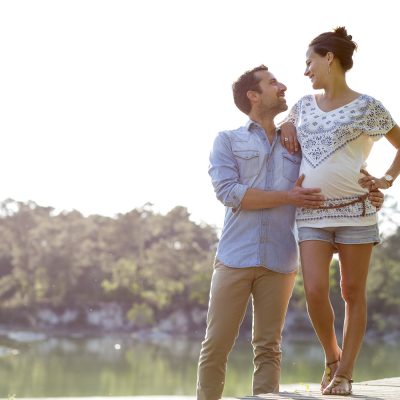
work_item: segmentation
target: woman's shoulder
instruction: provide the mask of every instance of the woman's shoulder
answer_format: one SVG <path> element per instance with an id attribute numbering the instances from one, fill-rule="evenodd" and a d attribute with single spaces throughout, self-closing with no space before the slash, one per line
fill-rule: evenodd
<path id="1" fill-rule="evenodd" d="M 370 95 L 366 94 L 362 94 L 359 98 L 359 102 L 358 106 L 361 111 L 374 114 L 384 112 L 382 113 L 387 113 L 387 111 L 384 105 L 383 105 L 381 101 Z"/>
<path id="2" fill-rule="evenodd" d="M 381 102 L 374 97 L 368 94 L 362 93 L 364 94 L 359 94 L 361 95 L 357 98 L 364 102 L 368 104 L 381 104 Z"/>
<path id="3" fill-rule="evenodd" d="M 298 100 L 296 102 L 294 106 L 295 107 L 300 108 L 309 107 L 313 105 L 314 103 L 314 96 L 313 94 L 310 94 L 303 96 Z"/>
<path id="4" fill-rule="evenodd" d="M 302 96 L 298 101 L 298 103 L 302 103 L 315 101 L 314 100 L 314 94 L 309 94 Z"/>

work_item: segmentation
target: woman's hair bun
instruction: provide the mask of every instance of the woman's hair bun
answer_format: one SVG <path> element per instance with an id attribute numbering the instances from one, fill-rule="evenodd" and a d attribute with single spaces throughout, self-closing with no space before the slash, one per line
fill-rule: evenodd
<path id="1" fill-rule="evenodd" d="M 324 57 L 328 52 L 332 52 L 339 61 L 344 71 L 347 71 L 351 69 L 353 65 L 353 53 L 357 48 L 357 44 L 353 40 L 351 35 L 348 35 L 346 28 L 343 26 L 339 26 L 331 31 L 322 33 L 312 40 L 309 46 L 313 48 L 314 52 Z"/>
<path id="2" fill-rule="evenodd" d="M 345 39 L 352 40 L 352 36 L 350 35 L 348 35 L 346 28 L 342 26 L 343 27 L 338 27 L 334 29 L 334 33 L 341 37 Z"/>

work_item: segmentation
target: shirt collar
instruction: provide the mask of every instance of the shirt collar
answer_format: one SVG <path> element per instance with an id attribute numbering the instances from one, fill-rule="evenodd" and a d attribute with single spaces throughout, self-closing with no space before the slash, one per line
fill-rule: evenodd
<path id="1" fill-rule="evenodd" d="M 261 128 L 261 126 L 256 122 L 250 119 L 246 124 L 245 127 L 249 132 L 254 132 L 253 128 Z"/>
<path id="2" fill-rule="evenodd" d="M 258 123 L 250 119 L 246 124 L 245 127 L 249 132 L 254 132 L 254 128 L 264 129 L 258 124 Z M 281 130 L 280 128 L 276 128 L 277 135 L 279 135 L 281 134 Z"/>

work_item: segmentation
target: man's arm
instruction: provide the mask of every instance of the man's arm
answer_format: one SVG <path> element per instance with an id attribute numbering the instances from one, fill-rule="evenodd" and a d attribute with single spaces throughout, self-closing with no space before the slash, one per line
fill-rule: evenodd
<path id="1" fill-rule="evenodd" d="M 294 187 L 289 191 L 266 191 L 259 189 L 251 188 L 240 182 L 238 166 L 232 151 L 228 137 L 223 132 L 216 137 L 210 156 L 210 164 L 209 171 L 217 198 L 226 206 L 235 209 L 255 210 L 266 208 L 271 208 L 284 205 L 292 205 L 298 207 L 317 208 L 321 205 L 324 198 L 320 193 L 320 189 L 316 188 L 302 188 L 301 185 L 305 176 L 301 176 L 296 182 Z"/>
<path id="2" fill-rule="evenodd" d="M 238 209 L 243 198 L 248 188 L 248 186 L 241 183 L 239 177 L 239 172 L 237 163 L 232 151 L 229 139 L 226 133 L 222 132 L 215 138 L 209 161 L 210 161 L 208 172 L 212 180 L 212 184 L 217 198 L 224 206 Z"/>
<path id="3" fill-rule="evenodd" d="M 264 208 L 271 208 L 284 205 L 292 205 L 297 207 L 318 208 L 323 204 L 324 196 L 321 195 L 321 190 L 317 188 L 302 188 L 301 186 L 304 179 L 304 175 L 301 175 L 297 180 L 294 187 L 289 191 L 264 191 L 259 189 L 249 188 L 246 192 L 241 203 L 241 208 L 245 210 L 252 210 Z"/>

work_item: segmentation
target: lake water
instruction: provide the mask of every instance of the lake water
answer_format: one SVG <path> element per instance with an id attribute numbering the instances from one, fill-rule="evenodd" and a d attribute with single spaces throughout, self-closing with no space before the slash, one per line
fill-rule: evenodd
<path id="1" fill-rule="evenodd" d="M 62 338 L 47 338 L 28 344 L 0 338 L 0 397 L 14 396 L 18 398 L 25 397 L 161 395 L 195 395 L 195 388 L 197 361 L 200 343 L 186 340 L 169 340 L 159 344 L 136 341 L 128 337 L 111 336 L 99 338 L 84 339 Z M 282 370 L 282 383 L 304 383 L 319 382 L 322 371 L 323 356 L 316 342 L 295 342 L 287 340 L 283 346 L 284 356 Z M 382 344 L 365 344 L 360 355 L 354 378 L 358 381 L 400 376 L 400 350 L 398 345 Z M 250 343 L 238 342 L 230 356 L 224 395 L 233 396 L 250 394 L 252 364 Z"/>

